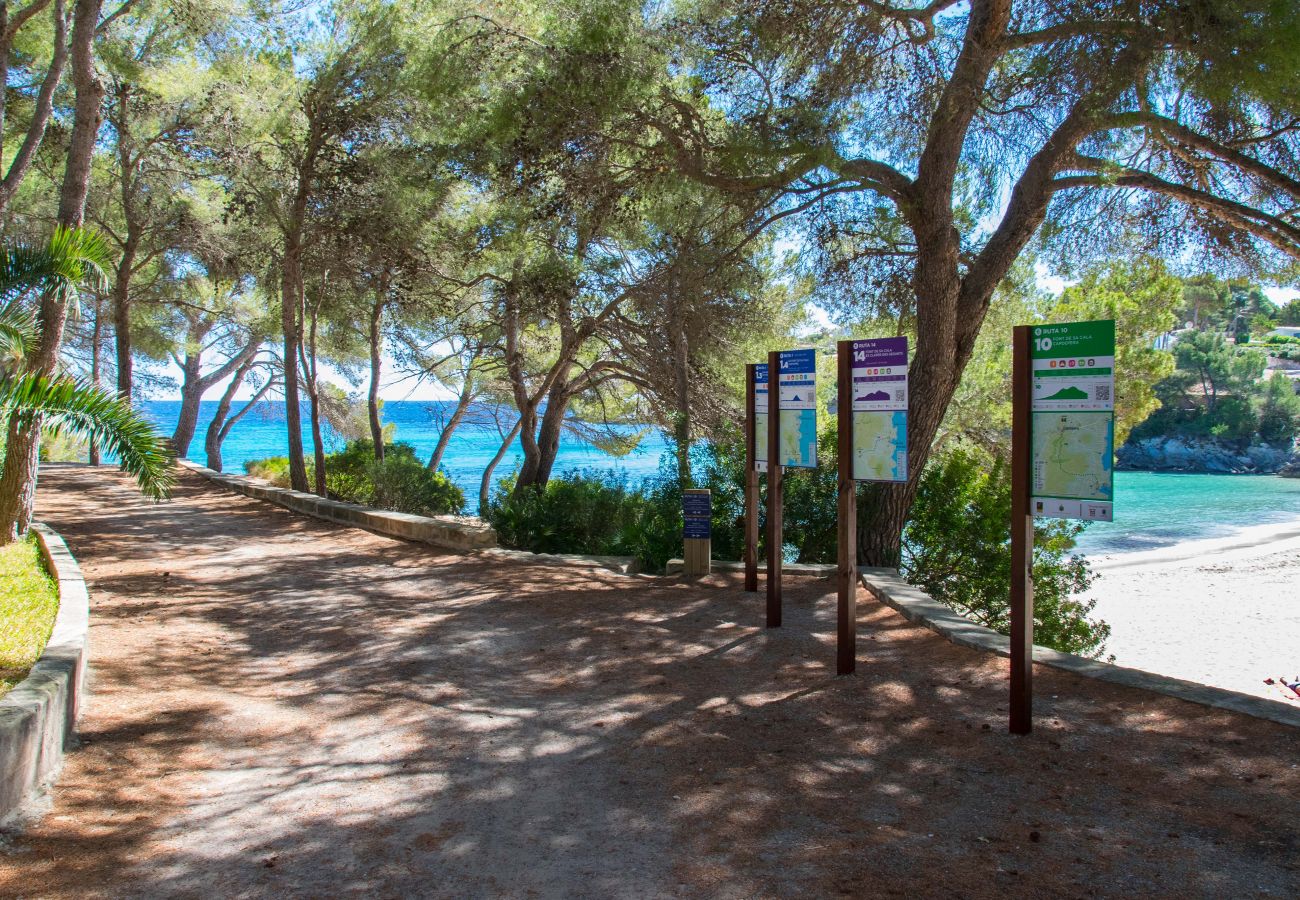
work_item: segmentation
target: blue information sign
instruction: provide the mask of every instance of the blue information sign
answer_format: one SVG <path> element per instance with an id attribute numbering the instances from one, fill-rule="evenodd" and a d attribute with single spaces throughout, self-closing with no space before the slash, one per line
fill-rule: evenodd
<path id="1" fill-rule="evenodd" d="M 684 521 L 684 538 L 711 538 L 711 493 L 684 493 L 682 498 Z"/>
<path id="2" fill-rule="evenodd" d="M 780 369 L 777 379 L 780 411 L 778 452 L 780 465 L 795 468 L 816 468 L 817 421 L 816 412 L 816 353 L 810 349 L 781 351 L 779 355 Z"/>
<path id="3" fill-rule="evenodd" d="M 683 533 L 685 538 L 698 538 L 707 539 L 711 537 L 711 520 L 707 518 L 689 518 L 685 520 Z"/>

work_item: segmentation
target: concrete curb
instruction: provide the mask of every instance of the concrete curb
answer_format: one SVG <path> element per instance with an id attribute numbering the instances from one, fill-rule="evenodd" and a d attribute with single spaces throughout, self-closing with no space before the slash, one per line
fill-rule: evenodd
<path id="1" fill-rule="evenodd" d="M 59 608 L 49 642 L 26 678 L 0 700 L 0 828 L 21 815 L 21 807 L 51 783 L 61 767 L 64 751 L 72 742 L 75 725 L 83 697 L 88 655 L 89 598 L 80 568 L 61 537 L 46 526 L 35 523 L 31 526 L 59 593 Z"/>
<path id="2" fill-rule="evenodd" d="M 786 563 L 782 565 L 783 573 L 795 575 L 808 575 L 820 577 L 833 577 L 838 567 L 834 564 L 810 564 Z M 711 569 L 716 572 L 744 572 L 744 561 L 711 560 Z M 684 568 L 684 561 L 680 559 L 671 559 L 666 562 L 665 575 L 680 574 Z M 758 570 L 760 574 L 766 571 L 766 563 L 761 559 L 758 564 Z"/>
<path id="3" fill-rule="evenodd" d="M 483 550 L 496 547 L 496 533 L 491 527 L 460 522 L 451 517 L 427 517 L 370 508 L 356 504 L 332 500 L 312 494 L 280 488 L 244 477 L 220 473 L 182 458 L 178 464 L 209 481 L 255 499 L 267 501 L 306 515 L 344 525 L 359 527 L 385 535 L 424 543 L 457 551 Z"/>
<path id="4" fill-rule="evenodd" d="M 640 574 L 638 560 L 634 557 L 569 554 L 558 554 L 536 553 L 530 551 L 493 548 L 479 551 L 483 555 L 522 562 L 572 567 L 597 568 L 628 576 Z"/>
<path id="5" fill-rule="evenodd" d="M 1033 652 L 1034 661 L 1081 676 L 1153 692 L 1209 707 L 1226 710 L 1300 728 L 1300 708 L 1243 693 L 1197 683 L 1136 669 L 1105 663 L 1035 645 Z M 936 601 L 918 588 L 902 580 L 897 570 L 881 568 L 862 568 L 860 572 L 861 581 L 876 597 L 911 621 L 929 628 L 956 644 L 1009 657 L 1010 642 L 1008 637 L 973 622 Z"/>

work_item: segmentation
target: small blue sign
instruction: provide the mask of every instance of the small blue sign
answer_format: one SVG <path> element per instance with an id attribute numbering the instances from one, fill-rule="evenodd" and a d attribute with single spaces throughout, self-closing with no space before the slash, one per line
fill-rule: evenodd
<path id="1" fill-rule="evenodd" d="M 711 493 L 683 493 L 682 502 L 684 521 L 684 538 L 711 538 Z"/>
<path id="2" fill-rule="evenodd" d="M 684 538 L 707 539 L 711 537 L 711 520 L 707 518 L 686 518 L 684 525 Z"/>
<path id="3" fill-rule="evenodd" d="M 686 517 L 711 517 L 711 494 L 705 493 L 700 494 L 686 493 L 683 497 L 683 512 Z"/>

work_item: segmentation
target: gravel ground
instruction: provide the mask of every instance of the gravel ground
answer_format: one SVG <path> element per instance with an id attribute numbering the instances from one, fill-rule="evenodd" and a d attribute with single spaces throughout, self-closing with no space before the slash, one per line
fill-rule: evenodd
<path id="1" fill-rule="evenodd" d="M 1036 733 L 1019 739 L 1005 733 L 1006 662 L 951 645 L 861 594 L 858 675 L 835 678 L 831 582 L 789 578 L 784 629 L 762 629 L 762 596 L 745 594 L 731 575 L 687 582 L 461 557 L 314 521 L 222 491 L 186 474 L 172 503 L 142 502 L 115 472 L 52 466 L 42 472 L 39 516 L 66 536 L 92 588 L 92 697 L 82 722 L 83 747 L 70 756 L 48 812 L 0 851 L 0 896 L 388 897 L 1281 896 L 1300 895 L 1300 734 L 1281 726 L 1039 668 Z"/>

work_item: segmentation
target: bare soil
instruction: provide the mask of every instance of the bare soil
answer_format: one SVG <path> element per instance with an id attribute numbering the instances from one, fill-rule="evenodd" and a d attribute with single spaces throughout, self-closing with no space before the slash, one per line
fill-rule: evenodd
<path id="1" fill-rule="evenodd" d="M 1006 661 L 955 646 L 861 594 L 858 674 L 834 676 L 832 582 L 789 578 L 784 628 L 764 630 L 762 594 L 745 594 L 737 578 L 651 579 L 453 555 L 319 522 L 224 492 L 186 474 L 171 503 L 144 502 L 116 472 L 54 466 L 43 469 L 38 514 L 64 535 L 84 568 L 92 593 L 92 694 L 80 727 L 84 745 L 70 756 L 47 815 L 0 850 L 0 896 L 386 897 L 1300 896 L 1300 734 L 1287 727 L 1038 668 L 1036 727 L 1031 737 L 1006 733 Z"/>

